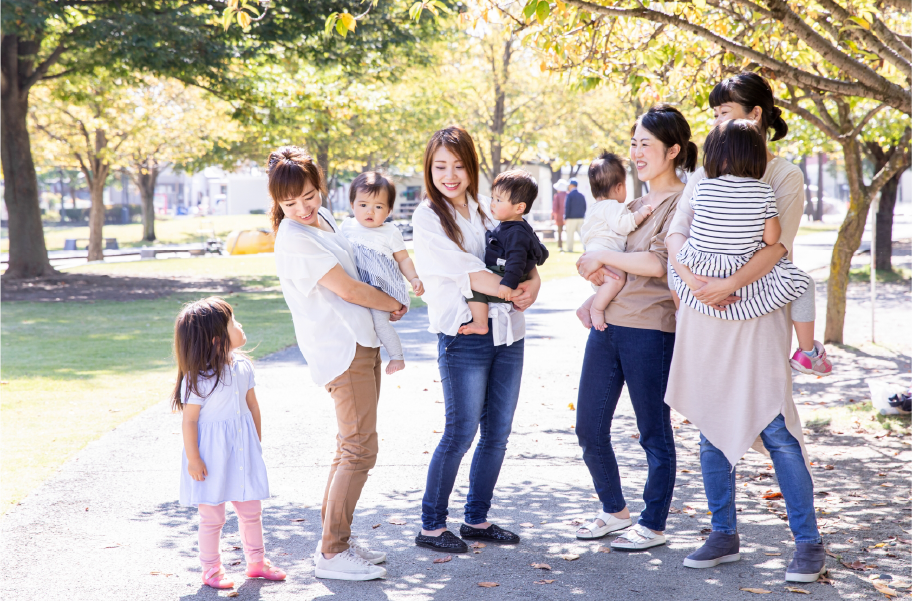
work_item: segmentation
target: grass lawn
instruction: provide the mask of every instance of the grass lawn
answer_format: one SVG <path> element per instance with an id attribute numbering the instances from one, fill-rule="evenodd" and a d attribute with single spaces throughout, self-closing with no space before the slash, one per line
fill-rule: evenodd
<path id="1" fill-rule="evenodd" d="M 210 232 L 214 229 L 217 236 L 224 238 L 233 230 L 243 229 L 270 228 L 268 217 L 264 215 L 231 215 L 227 216 L 208 216 L 156 217 L 155 230 L 158 240 L 155 244 L 179 244 L 200 242 L 208 236 L 203 230 Z M 140 222 L 123 225 L 104 225 L 103 237 L 117 238 L 120 247 L 136 247 L 154 244 L 142 241 L 142 226 Z M 67 238 L 88 239 L 89 227 L 63 227 L 49 226 L 44 228 L 45 238 L 48 250 L 63 250 L 64 242 Z M 8 252 L 8 233 L 4 227 L 0 244 L 0 252 Z M 85 242 L 80 242 L 80 248 L 84 247 Z"/>
<path id="2" fill-rule="evenodd" d="M 835 223 L 811 222 L 802 220 L 801 224 L 797 233 L 798 236 L 807 235 L 821 232 L 836 231 L 839 229 L 840 225 Z"/>

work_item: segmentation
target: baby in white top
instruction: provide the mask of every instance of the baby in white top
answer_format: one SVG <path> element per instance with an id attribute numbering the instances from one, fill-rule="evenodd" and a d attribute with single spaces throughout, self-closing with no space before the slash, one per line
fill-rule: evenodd
<path id="1" fill-rule="evenodd" d="M 585 251 L 606 250 L 622 252 L 626 251 L 626 236 L 636 229 L 653 210 L 650 205 L 644 205 L 638 212 L 631 212 L 627 206 L 626 171 L 622 158 L 612 153 L 604 152 L 590 164 L 588 172 L 591 189 L 596 202 L 587 214 L 581 229 L 581 238 Z M 626 281 L 626 273 L 612 269 L 621 279 L 607 278 L 604 284 L 596 288 L 596 293 L 576 313 L 586 327 L 594 327 L 600 331 L 606 328 L 604 313 L 609 303 L 620 292 Z"/>
<path id="2" fill-rule="evenodd" d="M 340 230 L 352 247 L 358 272 L 362 282 L 369 284 L 388 294 L 407 307 L 410 301 L 403 276 L 408 280 L 417 296 L 422 296 L 424 290 L 399 230 L 393 223 L 384 223 L 394 207 L 396 192 L 394 183 L 379 172 L 366 172 L 357 176 L 350 186 L 350 201 L 354 216 L 343 221 Z M 404 356 L 400 340 L 389 320 L 390 313 L 371 309 L 375 332 L 391 358 L 386 370 L 387 376 L 405 368 Z"/>

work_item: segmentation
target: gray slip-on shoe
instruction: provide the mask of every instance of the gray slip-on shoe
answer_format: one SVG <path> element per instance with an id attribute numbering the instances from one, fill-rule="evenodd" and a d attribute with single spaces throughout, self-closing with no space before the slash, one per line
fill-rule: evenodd
<path id="1" fill-rule="evenodd" d="M 719 532 L 712 532 L 707 539 L 703 546 L 685 558 L 682 564 L 686 567 L 700 569 L 714 567 L 722 563 L 734 562 L 740 560 L 739 547 L 740 543 L 738 534 L 727 534 Z"/>
<path id="2" fill-rule="evenodd" d="M 825 565 L 825 549 L 823 543 L 817 543 L 797 542 L 793 558 L 787 569 L 785 580 L 791 582 L 798 582 L 809 583 L 817 581 L 819 576 L 827 572 Z"/>

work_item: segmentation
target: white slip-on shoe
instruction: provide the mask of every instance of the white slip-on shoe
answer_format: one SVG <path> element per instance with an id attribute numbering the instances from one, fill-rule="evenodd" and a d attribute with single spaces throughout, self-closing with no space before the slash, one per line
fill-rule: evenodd
<path id="1" fill-rule="evenodd" d="M 372 551 L 361 545 L 353 539 L 356 537 L 351 537 L 349 541 L 350 548 L 356 555 L 372 564 L 379 564 L 385 562 L 387 558 L 387 554 L 382 552 Z M 314 560 L 315 564 L 322 552 L 322 541 L 318 540 L 314 554 Z"/>
<path id="2" fill-rule="evenodd" d="M 315 576 L 318 578 L 353 581 L 365 581 L 385 577 L 387 573 L 386 569 L 372 564 L 358 556 L 350 548 L 330 559 L 320 554 L 315 565 Z"/>
<path id="3" fill-rule="evenodd" d="M 666 544 L 666 537 L 662 534 L 658 534 L 637 523 L 634 527 L 620 535 L 617 539 L 612 542 L 610 546 L 615 549 L 634 550 L 641 550 L 656 546 Z"/>
<path id="4" fill-rule="evenodd" d="M 618 531 L 630 527 L 632 522 L 630 518 L 617 518 L 608 513 L 602 511 L 592 523 L 581 527 L 577 531 L 575 536 L 579 539 L 596 539 L 601 538 L 612 532 Z M 598 526 L 598 520 L 602 520 L 604 526 Z"/>

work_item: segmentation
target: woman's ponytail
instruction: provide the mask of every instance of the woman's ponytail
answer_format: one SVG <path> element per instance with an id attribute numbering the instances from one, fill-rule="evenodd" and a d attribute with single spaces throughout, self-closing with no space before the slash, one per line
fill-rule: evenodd
<path id="1" fill-rule="evenodd" d="M 698 155 L 698 146 L 692 141 L 687 143 L 686 148 L 686 156 L 681 167 L 682 170 L 689 173 L 693 172 L 696 168 Z"/>
<path id="2" fill-rule="evenodd" d="M 778 107 L 773 106 L 770 117 L 769 127 L 773 129 L 773 134 L 770 140 L 775 141 L 784 138 L 788 132 L 788 126 L 782 116 L 782 110 Z"/>
<path id="3" fill-rule="evenodd" d="M 690 127 L 684 115 L 676 108 L 668 104 L 661 103 L 653 106 L 639 118 L 638 123 L 659 140 L 667 149 L 677 145 L 680 149 L 674 160 L 674 167 L 689 172 L 693 172 L 697 164 L 698 152 L 697 146 L 690 140 L 692 136 Z"/>

